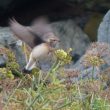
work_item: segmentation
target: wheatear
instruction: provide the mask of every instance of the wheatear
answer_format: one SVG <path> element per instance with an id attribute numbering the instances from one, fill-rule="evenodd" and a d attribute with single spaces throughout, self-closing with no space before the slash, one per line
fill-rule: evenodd
<path id="1" fill-rule="evenodd" d="M 31 26 L 24 26 L 20 24 L 14 19 L 12 20 L 10 20 L 10 27 L 12 31 L 16 36 L 17 37 L 21 40 L 25 42 L 28 46 L 32 48 L 32 50 L 30 56 L 29 61 L 25 67 L 24 71 L 25 70 L 29 71 L 32 70 L 34 64 L 35 66 L 36 62 L 37 61 L 43 58 L 44 57 L 49 56 L 47 55 L 51 52 L 53 45 L 57 43 L 58 41 L 59 43 L 59 38 L 55 36 L 49 24 L 45 22 L 44 22 L 41 20 L 37 20 L 37 22 L 36 22 Z"/>

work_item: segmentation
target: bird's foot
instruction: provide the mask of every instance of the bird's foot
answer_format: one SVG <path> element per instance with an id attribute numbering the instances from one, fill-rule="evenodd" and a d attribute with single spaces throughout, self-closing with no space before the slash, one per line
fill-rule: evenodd
<path id="1" fill-rule="evenodd" d="M 26 70 L 28 69 L 23 68 L 22 73 L 26 74 L 30 74 L 31 72 L 31 70 Z"/>

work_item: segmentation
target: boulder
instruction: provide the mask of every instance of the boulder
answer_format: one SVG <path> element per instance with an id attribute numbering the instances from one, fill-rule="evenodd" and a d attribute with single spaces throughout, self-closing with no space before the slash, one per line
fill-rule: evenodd
<path id="1" fill-rule="evenodd" d="M 57 47 L 65 49 L 71 48 L 73 49 L 73 53 L 71 54 L 76 54 L 80 56 L 82 56 L 85 52 L 85 51 L 89 45 L 90 43 L 90 41 L 88 37 L 81 29 L 82 28 L 80 28 L 75 24 L 74 20 L 70 19 L 62 21 L 60 21 L 52 23 L 52 26 L 53 30 L 57 36 L 61 39 L 61 41 L 60 45 Z"/>
<path id="2" fill-rule="evenodd" d="M 110 44 L 110 10 L 109 10 L 104 17 L 99 27 L 98 32 L 98 42 L 104 42 Z M 102 66 L 101 68 L 104 70 L 108 67 L 110 66 L 110 57 L 108 56 L 104 56 L 105 60 L 106 58 L 107 64 Z"/>
<path id="3" fill-rule="evenodd" d="M 100 25 L 98 29 L 98 36 L 97 34 L 98 38 L 97 36 L 99 42 L 103 42 L 110 43 L 110 9 L 104 17 L 101 23 L 100 24 Z"/>
<path id="4" fill-rule="evenodd" d="M 98 31 L 98 35 L 97 38 L 98 36 L 97 40 L 98 38 L 97 42 L 101 43 L 99 44 L 106 43 L 109 45 L 110 45 L 110 9 L 104 17 L 102 21 L 99 26 Z M 86 68 L 85 68 L 81 62 L 83 62 L 84 58 L 84 56 L 83 56 L 78 60 L 80 61 L 77 61 L 75 65 L 72 66 L 74 67 L 70 67 L 76 69 L 77 69 L 81 71 L 82 71 L 82 73 L 79 78 L 90 78 L 91 76 L 92 71 L 92 67 Z M 108 51 L 109 53 L 103 56 L 102 54 L 101 58 L 105 59 L 103 60 L 107 62 L 99 67 L 101 68 L 99 68 L 94 70 L 95 76 L 94 75 L 95 79 L 99 72 L 104 73 L 101 71 L 104 71 L 108 68 L 110 67 L 110 48 L 108 48 Z M 104 49 L 104 46 L 103 47 Z"/>
<path id="5" fill-rule="evenodd" d="M 21 41 L 17 41 L 19 40 L 14 37 L 12 36 L 14 36 L 10 29 L 7 27 L 0 27 L 0 46 L 3 46 L 11 49 L 15 54 L 17 61 L 19 63 L 21 70 L 25 65 L 26 64 L 25 61 L 24 52 L 23 54 L 22 49 L 20 43 L 19 42 Z M 3 62 L 5 60 L 0 60 L 1 61 L 2 61 L 1 63 L 0 61 L 0 65 L 2 65 L 6 62 Z M 3 59 L 5 58 L 0 58 Z"/>

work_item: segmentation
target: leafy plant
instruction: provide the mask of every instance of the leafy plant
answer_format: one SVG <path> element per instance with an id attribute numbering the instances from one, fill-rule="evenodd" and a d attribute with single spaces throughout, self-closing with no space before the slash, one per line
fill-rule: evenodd
<path id="1" fill-rule="evenodd" d="M 65 65 L 70 63 L 72 58 L 70 54 L 71 48 L 67 51 L 66 51 L 62 49 L 57 49 L 59 50 L 55 50 L 54 54 L 55 58 L 55 61 L 49 71 L 46 72 L 46 75 L 43 75 L 44 72 L 37 68 L 34 68 L 31 73 L 32 74 L 27 74 L 21 77 L 16 77 L 9 79 L 13 81 L 16 79 L 18 79 L 17 80 L 11 91 L 6 91 L 1 89 L 1 93 L 3 97 L 2 101 L 3 106 L 3 110 L 109 110 L 110 108 L 110 101 L 107 96 L 109 95 L 109 89 L 107 92 L 101 88 L 103 84 L 102 80 L 98 79 L 99 80 L 92 80 L 92 81 L 88 79 L 86 80 L 76 80 L 76 82 L 71 82 L 74 80 L 71 78 L 76 78 L 80 75 L 80 71 L 76 70 L 68 71 L 64 69 Z M 7 61 L 6 68 L 0 68 L 1 73 L 4 75 L 11 74 L 13 75 L 13 71 L 21 72 L 19 70 L 19 66 L 16 62 L 16 59 L 14 58 L 12 52 L 9 56 L 10 60 Z M 94 67 L 101 65 L 103 61 L 102 57 L 96 56 L 95 58 L 93 54 L 92 58 L 88 57 L 92 54 L 88 54 L 90 55 L 84 58 L 86 58 L 86 62 L 90 64 L 90 66 L 96 66 Z M 59 74 L 63 74 L 64 78 L 59 78 L 58 76 Z M 5 80 L 6 85 L 10 82 L 7 80 L 7 76 L 3 77 L 8 81 L 6 82 Z M 2 76 L 1 81 L 3 81 L 4 80 Z M 1 83 L 1 84 L 3 88 L 3 84 Z M 95 64 L 94 61 L 94 57 L 95 59 Z"/>

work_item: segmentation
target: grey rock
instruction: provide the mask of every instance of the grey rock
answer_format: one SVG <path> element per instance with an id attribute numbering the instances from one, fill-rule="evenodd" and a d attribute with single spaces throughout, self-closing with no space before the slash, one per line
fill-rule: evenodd
<path id="1" fill-rule="evenodd" d="M 99 27 L 98 32 L 98 42 L 105 42 L 109 44 L 110 44 L 110 10 L 109 10 L 104 17 Z M 104 70 L 110 66 L 110 56 L 104 56 L 104 58 L 107 62 L 107 64 L 103 65 L 102 65 L 100 69 L 103 70 Z"/>
<path id="2" fill-rule="evenodd" d="M 21 48 L 21 47 L 18 42 L 18 41 L 19 40 L 14 37 L 12 36 L 14 36 L 11 31 L 8 27 L 0 27 L 0 46 L 3 46 L 11 49 L 15 54 L 17 60 L 19 64 L 21 69 L 25 66 L 26 62 L 25 64 L 25 59 L 24 54 Z"/>
<path id="3" fill-rule="evenodd" d="M 70 67 L 72 68 L 76 68 L 77 70 L 84 71 L 82 70 L 86 69 L 81 62 L 83 61 L 84 56 L 82 56 L 75 64 Z"/>
<path id="4" fill-rule="evenodd" d="M 61 42 L 59 46 L 57 47 L 65 49 L 72 48 L 73 48 L 73 54 L 78 54 L 76 55 L 82 56 L 90 43 L 90 41 L 87 35 L 74 23 L 74 20 L 70 19 L 68 20 L 60 21 L 52 23 L 53 30 L 57 36 L 61 39 Z"/>
<path id="5" fill-rule="evenodd" d="M 84 55 L 72 66 L 71 67 L 71 68 L 79 70 L 81 73 L 81 74 L 78 79 L 80 79 L 91 78 L 92 76 L 92 71 L 94 74 L 94 78 L 97 79 L 100 72 L 101 72 L 110 67 L 110 54 L 106 54 L 108 55 L 106 55 L 102 57 L 103 59 L 106 63 L 100 66 L 101 67 L 94 68 L 94 72 L 93 69 L 93 67 L 89 66 L 91 67 L 85 67 L 82 63 L 84 60 Z M 110 53 L 110 51 L 108 52 Z"/>
<path id="6" fill-rule="evenodd" d="M 74 69 L 75 69 L 79 71 L 80 71 L 81 74 L 79 75 L 78 79 L 82 79 L 91 78 L 92 76 L 92 72 L 93 74 L 93 78 L 95 78 L 96 79 L 98 75 L 98 74 L 100 71 L 100 69 L 96 69 L 95 67 L 93 72 L 93 67 L 85 67 L 82 63 L 84 60 L 84 55 L 72 66 L 70 67 Z"/>
<path id="7" fill-rule="evenodd" d="M 21 69 L 23 69 L 26 64 L 25 57 L 25 56 L 22 50 L 20 45 L 17 45 L 17 43 L 12 43 L 14 44 L 10 44 L 9 47 L 14 53 L 18 63 L 19 64 Z"/>
<path id="8" fill-rule="evenodd" d="M 14 37 L 13 36 L 13 35 L 11 31 L 8 27 L 0 27 L 0 45 L 7 47 L 12 43 L 16 42 L 18 40 Z"/>
<path id="9" fill-rule="evenodd" d="M 91 67 L 83 70 L 82 69 L 80 76 L 79 75 L 78 79 L 88 79 L 86 78 L 91 79 L 93 76 L 94 79 L 98 79 L 99 78 L 98 75 L 100 72 L 100 70 L 96 68 L 94 68 L 94 71 L 92 67 Z"/>
<path id="10" fill-rule="evenodd" d="M 99 72 L 100 74 L 101 68 L 96 69 L 98 68 L 94 68 L 94 69 L 93 71 L 93 67 L 85 67 L 82 63 L 82 62 L 84 58 L 84 56 L 82 56 L 75 64 L 74 66 L 73 64 L 73 68 L 71 65 L 71 68 L 75 69 L 79 71 L 80 71 L 81 74 L 79 75 L 78 80 L 83 79 L 88 79 L 92 78 L 92 73 L 93 75 L 94 80 L 95 79 L 99 78 L 98 77 Z"/>
<path id="11" fill-rule="evenodd" d="M 0 58 L 0 67 L 4 67 L 6 63 L 7 58 L 6 57 L 1 55 Z"/>
<path id="12" fill-rule="evenodd" d="M 98 42 L 104 42 L 110 44 L 110 9 L 104 17 L 103 20 L 100 24 L 98 29 L 98 33 L 97 38 L 98 36 Z M 82 74 L 80 75 L 79 79 L 84 78 L 82 79 L 86 78 L 90 78 L 92 73 L 92 67 L 86 68 L 85 68 L 81 62 L 83 61 L 84 56 L 83 56 L 78 60 L 80 61 L 77 61 L 75 65 L 74 64 L 72 68 L 80 70 Z M 99 68 L 94 70 L 95 75 L 94 78 L 97 78 L 97 76 L 100 72 L 105 70 L 106 69 L 110 67 L 110 55 L 109 54 L 101 57 L 105 60 L 103 61 L 106 61 L 106 64 L 104 64 Z M 110 53 L 110 50 L 108 50 L 109 51 Z"/>
<path id="13" fill-rule="evenodd" d="M 98 37 L 97 37 L 99 42 L 103 42 L 110 43 L 110 9 L 104 17 L 99 27 L 98 32 Z"/>
<path id="14" fill-rule="evenodd" d="M 91 78 L 92 76 L 92 72 L 94 73 L 93 77 L 96 79 L 97 79 L 99 74 L 103 71 L 110 67 L 110 55 L 105 55 L 107 56 L 102 57 L 106 63 L 97 68 L 94 68 L 94 72 L 93 69 L 93 67 L 89 66 L 91 67 L 85 67 L 82 63 L 84 60 L 84 55 L 72 66 L 71 67 L 71 68 L 79 70 L 81 73 L 78 78 L 79 79 Z"/>

